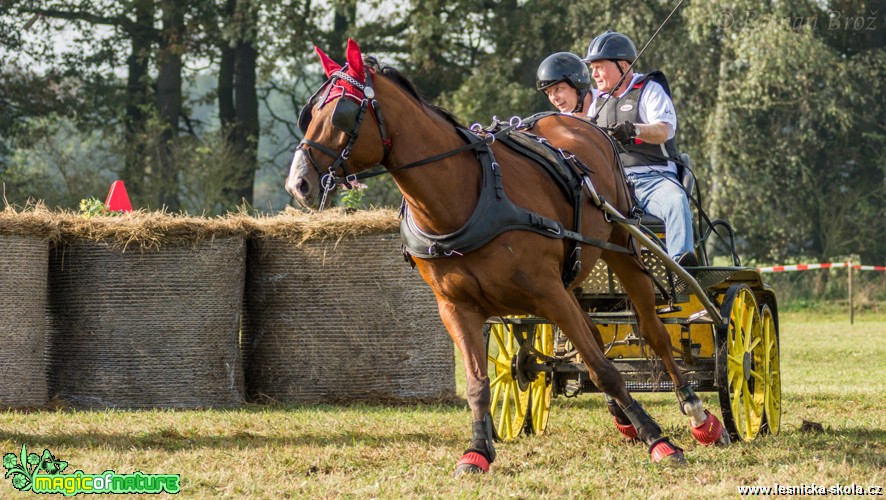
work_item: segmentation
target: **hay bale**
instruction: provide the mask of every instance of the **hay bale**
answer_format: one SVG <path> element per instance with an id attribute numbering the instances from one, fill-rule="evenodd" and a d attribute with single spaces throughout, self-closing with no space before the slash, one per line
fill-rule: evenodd
<path id="1" fill-rule="evenodd" d="M 244 398 L 242 363 L 238 342 L 245 262 L 246 239 L 224 221 L 215 223 L 202 219 L 155 215 L 137 214 L 114 219 L 86 221 L 69 220 L 62 224 L 62 243 L 51 252 L 49 269 L 50 331 L 47 351 L 50 393 L 77 408 L 183 408 L 228 407 L 241 404 Z"/>
<path id="2" fill-rule="evenodd" d="M 246 364 L 247 395 L 251 400 L 283 402 L 408 402 L 452 399 L 455 395 L 453 346 L 439 318 L 434 295 L 417 272 L 408 268 L 401 255 L 394 213 L 375 214 L 377 224 L 368 229 L 349 217 L 368 217 L 364 212 L 353 216 L 325 213 L 317 217 L 345 218 L 340 231 L 315 231 L 308 240 L 293 232 L 286 238 L 273 228 L 286 225 L 286 218 L 301 219 L 302 215 L 285 214 L 270 220 L 260 220 L 249 246 L 244 311 L 243 347 Z"/>
<path id="3" fill-rule="evenodd" d="M 46 332 L 48 242 L 47 237 L 15 234 L 10 226 L 0 221 L 0 266 L 0 380 L 4 380 L 4 387 L 0 394 L 0 408 L 29 408 L 46 406 L 48 400 L 47 381 L 44 359 L 44 348 Z"/>

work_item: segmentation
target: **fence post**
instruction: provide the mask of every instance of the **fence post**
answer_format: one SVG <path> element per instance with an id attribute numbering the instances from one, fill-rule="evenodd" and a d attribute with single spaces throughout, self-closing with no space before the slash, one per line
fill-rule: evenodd
<path id="1" fill-rule="evenodd" d="M 854 312 L 853 289 L 852 285 L 853 269 L 853 265 L 852 261 L 848 261 L 848 287 L 850 322 L 851 325 L 854 324 Z"/>

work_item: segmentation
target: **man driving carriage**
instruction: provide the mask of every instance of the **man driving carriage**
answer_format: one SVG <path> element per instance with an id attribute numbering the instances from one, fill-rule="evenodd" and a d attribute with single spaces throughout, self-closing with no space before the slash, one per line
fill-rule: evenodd
<path id="1" fill-rule="evenodd" d="M 667 231 L 667 253 L 682 266 L 699 265 L 694 252 L 691 213 L 687 196 L 678 180 L 676 160 L 678 153 L 675 140 L 677 120 L 666 79 L 661 72 L 634 73 L 630 66 L 637 57 L 636 47 L 628 37 L 620 33 L 607 31 L 593 39 L 584 60 L 570 53 L 557 53 L 545 59 L 537 70 L 537 89 L 545 92 L 552 104 L 562 112 L 584 115 L 601 127 L 607 129 L 617 144 L 627 180 L 633 190 L 640 209 L 663 220 Z M 597 89 L 588 89 L 591 76 L 596 84 Z"/>

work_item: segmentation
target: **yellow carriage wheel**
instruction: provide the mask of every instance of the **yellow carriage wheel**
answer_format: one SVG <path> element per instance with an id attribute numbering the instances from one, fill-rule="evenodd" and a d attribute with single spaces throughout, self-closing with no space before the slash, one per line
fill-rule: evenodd
<path id="1" fill-rule="evenodd" d="M 551 374 L 543 371 L 537 373 L 536 378 L 530 384 L 529 390 L 530 396 L 530 415 L 531 429 L 534 434 L 541 435 L 545 433 L 549 417 L 553 390 Z M 534 348 L 540 353 L 546 356 L 554 356 L 554 340 L 553 325 L 549 323 L 544 323 L 536 326 L 535 331 Z"/>
<path id="2" fill-rule="evenodd" d="M 724 425 L 733 436 L 745 441 L 753 440 L 761 430 L 766 386 L 765 367 L 765 350 L 761 319 L 756 300 L 751 290 L 747 285 L 732 285 L 726 292 L 721 311 L 723 317 L 729 319 L 727 323 L 719 326 L 717 332 L 717 377 L 719 397 L 724 419 Z"/>
<path id="3" fill-rule="evenodd" d="M 521 390 L 515 372 L 517 356 L 520 346 L 513 332 L 513 326 L 495 323 L 484 326 L 487 332 L 487 342 L 488 376 L 490 380 L 490 393 L 491 397 L 490 410 L 498 438 L 503 441 L 510 441 L 516 438 L 523 432 L 529 405 L 529 389 Z"/>
<path id="4" fill-rule="evenodd" d="M 765 390 L 763 431 L 775 435 L 780 431 L 781 407 L 781 390 L 779 341 L 778 332 L 773 312 L 768 305 L 763 305 L 761 314 L 764 348 L 764 354 Z"/>

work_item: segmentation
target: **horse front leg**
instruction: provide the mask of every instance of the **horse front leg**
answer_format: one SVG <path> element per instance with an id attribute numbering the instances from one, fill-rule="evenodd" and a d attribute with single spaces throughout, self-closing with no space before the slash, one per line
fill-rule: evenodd
<path id="1" fill-rule="evenodd" d="M 609 253 L 606 257 L 606 262 L 616 274 L 634 305 L 638 320 L 638 326 L 642 336 L 662 361 L 672 380 L 681 412 L 690 418 L 691 433 L 696 440 L 704 445 L 728 445 L 730 441 L 729 435 L 718 418 L 703 407 L 701 399 L 697 396 L 680 370 L 674 357 L 669 333 L 655 311 L 655 297 L 651 282 L 637 259 L 631 256 Z"/>
<path id="2" fill-rule="evenodd" d="M 481 314 L 471 311 L 468 305 L 456 305 L 450 302 L 440 301 L 438 304 L 442 320 L 455 344 L 461 352 L 466 375 L 466 395 L 473 419 L 471 443 L 457 463 L 455 476 L 473 473 L 486 473 L 497 455 L 493 443 L 494 429 L 490 411 L 490 386 L 487 371 L 487 360 L 486 347 L 482 332 L 482 326 L 487 318 Z"/>

